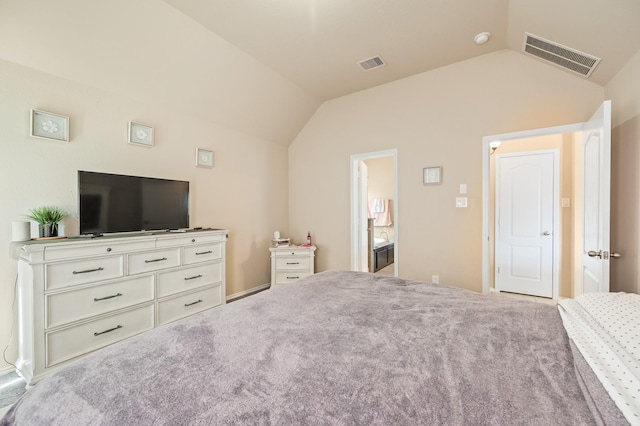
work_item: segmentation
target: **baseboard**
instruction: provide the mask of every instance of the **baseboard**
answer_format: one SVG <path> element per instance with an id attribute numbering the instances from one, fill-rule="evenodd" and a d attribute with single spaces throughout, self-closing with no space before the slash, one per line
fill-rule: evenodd
<path id="1" fill-rule="evenodd" d="M 0 376 L 10 373 L 15 371 L 15 367 L 10 365 L 7 366 L 2 368 L 0 368 Z"/>
<path id="2" fill-rule="evenodd" d="M 250 295 L 254 293 L 256 293 L 266 289 L 270 287 L 270 283 L 267 283 L 250 289 L 230 295 L 226 296 L 226 300 L 227 302 Z"/>

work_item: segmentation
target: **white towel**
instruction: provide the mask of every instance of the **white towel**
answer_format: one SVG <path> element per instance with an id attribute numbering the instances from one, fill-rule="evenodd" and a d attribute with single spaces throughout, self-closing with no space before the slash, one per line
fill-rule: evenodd
<path id="1" fill-rule="evenodd" d="M 389 226 L 393 224 L 393 221 L 391 216 L 392 202 L 391 200 L 381 200 L 383 203 L 383 207 L 382 211 L 373 213 L 374 221 L 374 226 Z"/>
<path id="2" fill-rule="evenodd" d="M 385 209 L 384 203 L 385 205 L 384 200 L 380 199 L 374 199 L 373 204 L 373 213 L 380 213 L 384 212 L 384 207 Z"/>

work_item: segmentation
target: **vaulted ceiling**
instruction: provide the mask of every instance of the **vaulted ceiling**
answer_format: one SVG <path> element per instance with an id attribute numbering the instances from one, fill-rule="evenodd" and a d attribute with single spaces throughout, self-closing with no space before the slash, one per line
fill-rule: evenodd
<path id="1" fill-rule="evenodd" d="M 603 59 L 588 79 L 604 86 L 640 47 L 640 1 L 636 0 L 235 0 L 164 0 L 174 7 L 320 99 L 329 99 L 505 48 L 522 52 L 525 32 Z M 381 56 L 387 65 L 364 73 L 357 63 L 377 55 Z M 476 45 L 473 40 L 479 32 L 491 32 L 490 40 L 484 45 Z"/>

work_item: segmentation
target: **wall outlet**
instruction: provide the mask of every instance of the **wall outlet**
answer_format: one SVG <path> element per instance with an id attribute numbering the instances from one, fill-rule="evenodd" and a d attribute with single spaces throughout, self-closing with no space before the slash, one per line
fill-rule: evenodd
<path id="1" fill-rule="evenodd" d="M 438 284 L 439 282 L 439 275 L 432 275 L 432 283 Z"/>
<path id="2" fill-rule="evenodd" d="M 456 207 L 459 208 L 466 208 L 467 206 L 467 197 L 457 197 L 456 200 Z"/>

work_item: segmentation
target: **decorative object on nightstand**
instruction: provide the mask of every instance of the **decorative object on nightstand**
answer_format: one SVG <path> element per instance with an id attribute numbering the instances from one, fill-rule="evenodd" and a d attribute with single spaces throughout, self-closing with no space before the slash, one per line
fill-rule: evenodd
<path id="1" fill-rule="evenodd" d="M 314 262 L 316 247 L 312 245 L 308 246 L 272 247 L 269 248 L 271 258 L 271 285 L 272 287 L 294 283 L 300 279 L 314 274 Z"/>
<path id="2" fill-rule="evenodd" d="M 149 147 L 153 147 L 154 143 L 154 131 L 153 127 L 143 124 L 130 121 L 129 124 L 129 128 L 128 132 L 129 136 L 129 143 L 135 145 Z"/>
<path id="3" fill-rule="evenodd" d="M 30 210 L 30 214 L 26 216 L 39 224 L 39 238 L 53 238 L 58 236 L 58 224 L 67 216 L 65 211 L 57 207 L 44 206 Z"/>

